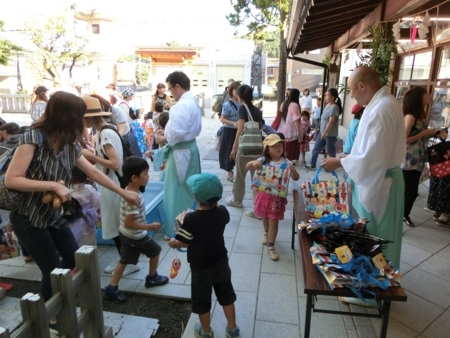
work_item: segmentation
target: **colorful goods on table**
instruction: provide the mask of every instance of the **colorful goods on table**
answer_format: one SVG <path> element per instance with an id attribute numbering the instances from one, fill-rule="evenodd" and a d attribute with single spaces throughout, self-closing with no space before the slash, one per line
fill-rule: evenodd
<path id="1" fill-rule="evenodd" d="M 20 246 L 18 245 L 18 241 L 16 237 L 13 232 L 6 232 L 5 230 L 1 229 L 0 230 L 0 260 L 3 260 L 11 258 L 18 257 L 20 254 Z"/>
<path id="2" fill-rule="evenodd" d="M 322 274 L 329 285 L 331 289 L 346 287 L 350 289 L 358 298 L 365 302 L 367 298 L 374 298 L 376 294 L 367 287 L 378 287 L 384 290 L 393 286 L 398 286 L 401 278 L 399 271 L 391 265 L 390 261 L 384 256 L 381 249 L 387 241 L 372 236 L 364 235 L 350 231 L 341 233 L 333 238 L 328 238 L 320 244 L 315 241 L 310 249 L 312 262 Z"/>
<path id="3" fill-rule="evenodd" d="M 318 219 L 333 212 L 338 213 L 348 213 L 347 182 L 340 182 L 336 172 L 332 171 L 330 176 L 327 180 L 319 181 L 319 175 L 322 169 L 321 166 L 317 171 L 315 176 L 311 182 L 304 182 L 301 186 L 306 209 L 310 218 L 314 218 Z"/>

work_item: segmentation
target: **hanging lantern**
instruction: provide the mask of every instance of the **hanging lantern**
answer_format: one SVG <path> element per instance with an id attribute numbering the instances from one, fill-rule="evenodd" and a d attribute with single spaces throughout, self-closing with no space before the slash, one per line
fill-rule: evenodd
<path id="1" fill-rule="evenodd" d="M 428 27 L 431 26 L 431 20 L 428 11 L 426 11 L 426 13 L 418 29 L 419 38 L 421 39 L 425 39 L 426 38 L 429 31 Z"/>
<path id="2" fill-rule="evenodd" d="M 333 64 L 335 64 L 335 56 L 333 53 L 330 59 L 330 65 Z"/>
<path id="3" fill-rule="evenodd" d="M 340 61 L 341 61 L 340 55 L 338 55 L 335 61 L 336 65 L 339 66 L 340 65 Z"/>
<path id="4" fill-rule="evenodd" d="M 401 25 L 400 20 L 393 25 L 392 30 L 394 38 L 397 42 L 401 37 L 400 28 L 401 30 L 400 23 Z"/>

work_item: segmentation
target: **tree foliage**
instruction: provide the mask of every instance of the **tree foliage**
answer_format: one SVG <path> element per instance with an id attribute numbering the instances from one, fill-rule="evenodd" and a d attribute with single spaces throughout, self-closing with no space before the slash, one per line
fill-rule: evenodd
<path id="1" fill-rule="evenodd" d="M 56 84 L 62 82 L 64 73 L 68 71 L 69 79 L 72 78 L 74 66 L 79 66 L 83 67 L 87 64 L 84 50 L 88 42 L 85 34 L 86 30 L 82 27 L 83 23 L 76 20 L 72 14 L 74 12 L 71 11 L 48 17 L 44 19 L 38 17 L 26 22 L 25 27 L 25 33 L 28 38 L 36 47 L 35 52 L 31 54 L 28 60 L 31 65 L 38 75 L 42 80 L 51 80 Z"/>
<path id="2" fill-rule="evenodd" d="M 8 66 L 9 62 L 12 52 L 21 50 L 21 48 L 10 41 L 9 40 L 0 38 L 0 65 Z M 4 22 L 0 20 L 0 32 L 3 31 L 4 27 Z"/>
<path id="3" fill-rule="evenodd" d="M 133 54 L 131 55 L 123 55 L 118 58 L 117 62 L 121 63 L 124 62 L 135 63 L 135 80 L 138 85 L 144 85 L 147 83 L 149 76 L 148 67 L 147 63 L 141 61 L 141 59 L 139 55 Z"/>
<path id="4" fill-rule="evenodd" d="M 228 20 L 233 27 L 245 26 L 249 32 L 244 36 L 249 36 L 256 42 L 263 42 L 268 39 L 271 31 L 275 30 L 279 37 L 279 77 L 277 85 L 277 99 L 279 106 L 284 100 L 284 95 L 286 83 L 287 59 L 286 45 L 284 36 L 287 16 L 290 8 L 290 0 L 230 0 L 234 11 L 227 16 Z"/>

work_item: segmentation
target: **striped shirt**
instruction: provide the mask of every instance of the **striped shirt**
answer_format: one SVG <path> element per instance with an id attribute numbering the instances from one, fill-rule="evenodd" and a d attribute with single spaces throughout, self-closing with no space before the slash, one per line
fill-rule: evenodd
<path id="1" fill-rule="evenodd" d="M 63 180 L 68 188 L 72 177 L 72 170 L 76 161 L 81 155 L 81 148 L 75 145 L 71 148 L 68 144 L 64 145 L 63 150 L 57 155 L 46 145 L 45 138 L 38 130 L 31 129 L 24 133 L 23 137 L 18 141 L 18 147 L 23 144 L 33 144 L 37 146 L 33 159 L 26 173 L 26 177 L 33 180 L 42 181 L 54 181 Z M 61 215 L 62 209 L 58 210 L 53 208 L 52 203 L 46 204 L 42 203 L 41 199 L 46 192 L 25 192 L 22 204 L 17 213 L 28 216 L 32 226 L 39 228 L 45 228 L 52 225 Z M 42 146 L 40 138 L 43 137 L 44 144 Z"/>
<path id="2" fill-rule="evenodd" d="M 137 230 L 129 228 L 125 226 L 125 219 L 127 215 L 133 215 L 136 222 L 142 224 L 147 224 L 145 217 L 145 209 L 144 200 L 141 193 L 130 191 L 126 188 L 125 190 L 131 193 L 138 195 L 141 199 L 141 204 L 138 206 L 131 204 L 127 202 L 122 198 L 120 209 L 120 221 L 119 232 L 125 236 L 132 239 L 139 240 L 147 236 L 147 230 Z"/>

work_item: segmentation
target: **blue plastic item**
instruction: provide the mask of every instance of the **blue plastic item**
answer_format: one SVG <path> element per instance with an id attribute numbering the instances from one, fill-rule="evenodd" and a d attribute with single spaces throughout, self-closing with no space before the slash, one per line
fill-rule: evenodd
<path id="1" fill-rule="evenodd" d="M 162 226 L 165 220 L 164 213 L 163 203 L 164 191 L 164 182 L 152 182 L 154 181 L 148 183 L 143 194 L 145 205 L 145 209 L 146 221 L 148 224 L 154 222 L 159 222 Z M 96 233 L 97 241 L 97 245 L 115 245 L 113 240 L 104 240 L 102 237 L 101 229 L 97 229 Z M 149 231 L 148 233 L 151 237 L 156 233 L 153 231 Z"/>

